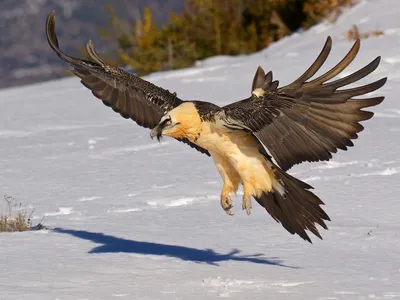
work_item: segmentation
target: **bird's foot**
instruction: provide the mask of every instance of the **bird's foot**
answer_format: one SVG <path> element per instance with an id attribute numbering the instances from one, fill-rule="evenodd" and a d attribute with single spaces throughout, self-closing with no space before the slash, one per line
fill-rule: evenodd
<path id="1" fill-rule="evenodd" d="M 228 215 L 233 215 L 233 213 L 229 210 L 233 207 L 232 204 L 232 200 L 230 196 L 228 194 L 227 196 L 221 195 L 220 201 L 221 205 L 221 206 Z"/>
<path id="2" fill-rule="evenodd" d="M 242 202 L 242 209 L 245 210 L 246 210 L 247 215 L 250 215 L 251 213 L 252 205 L 251 201 L 251 197 L 245 196 L 244 195 Z"/>

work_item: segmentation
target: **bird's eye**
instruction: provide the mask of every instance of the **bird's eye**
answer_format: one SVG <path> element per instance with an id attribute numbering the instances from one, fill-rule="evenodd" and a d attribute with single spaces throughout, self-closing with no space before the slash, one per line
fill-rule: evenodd
<path id="1" fill-rule="evenodd" d="M 172 122 L 170 121 L 172 120 L 168 120 L 165 124 L 166 126 L 170 126 Z"/>

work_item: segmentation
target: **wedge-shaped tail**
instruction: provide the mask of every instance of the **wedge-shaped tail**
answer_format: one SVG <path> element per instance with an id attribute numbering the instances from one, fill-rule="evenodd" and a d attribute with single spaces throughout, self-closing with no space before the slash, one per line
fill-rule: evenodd
<path id="1" fill-rule="evenodd" d="M 265 208 L 275 221 L 279 222 L 290 234 L 297 234 L 306 241 L 312 242 L 306 231 L 306 229 L 322 240 L 322 238 L 316 225 L 320 225 L 323 229 L 329 229 L 324 221 L 330 221 L 329 217 L 321 207 L 324 203 L 314 194 L 309 190 L 313 188 L 306 183 L 281 170 L 279 167 L 275 166 L 272 171 L 275 179 L 279 182 L 281 186 L 280 190 L 274 190 L 270 192 L 265 192 L 259 197 L 255 197 L 256 201 Z"/>

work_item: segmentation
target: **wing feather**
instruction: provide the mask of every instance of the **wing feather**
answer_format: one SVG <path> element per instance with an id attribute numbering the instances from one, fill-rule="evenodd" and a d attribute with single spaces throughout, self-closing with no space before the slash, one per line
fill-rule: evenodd
<path id="1" fill-rule="evenodd" d="M 358 53 L 360 48 L 360 41 L 361 40 L 357 39 L 354 44 L 353 46 L 347 54 L 337 65 L 327 72 L 319 77 L 307 83 L 308 86 L 318 86 L 340 74 L 345 68 L 347 68 L 354 59 Z M 327 38 L 330 39 L 330 37 Z"/>
<path id="2" fill-rule="evenodd" d="M 125 118 L 130 118 L 140 125 L 147 128 L 151 128 L 157 125 L 164 113 L 174 108 L 183 102 L 173 94 L 142 79 L 119 68 L 112 66 L 106 64 L 97 53 L 91 40 L 85 45 L 90 58 L 94 61 L 89 61 L 69 56 L 64 53 L 60 50 L 58 40 L 55 31 L 55 13 L 53 10 L 47 18 L 46 27 L 46 31 L 48 42 L 51 47 L 61 59 L 69 63 L 71 71 L 80 78 L 83 85 L 92 91 L 93 95 L 102 100 L 104 104 L 108 106 Z"/>
<path id="3" fill-rule="evenodd" d="M 312 65 L 308 68 L 306 72 L 302 75 L 290 85 L 287 86 L 287 88 L 291 88 L 300 85 L 313 76 L 314 76 L 321 67 L 325 62 L 329 55 L 332 47 L 332 41 L 331 37 L 328 37 L 324 46 L 321 52 L 317 58 Z"/>
<path id="4" fill-rule="evenodd" d="M 384 97 L 373 97 L 361 99 L 352 98 L 375 91 L 385 85 L 387 77 L 368 84 L 346 89 L 347 85 L 354 83 L 372 73 L 378 66 L 380 62 L 380 56 L 359 70 L 345 77 L 330 82 L 326 82 L 332 79 L 346 69 L 356 56 L 360 48 L 360 40 L 356 41 L 350 50 L 342 60 L 330 70 L 315 79 L 310 80 L 324 64 L 331 50 L 332 42 L 329 36 L 319 55 L 306 72 L 293 82 L 279 89 L 274 83 L 271 71 L 266 74 L 263 69 L 259 67 L 253 80 L 253 90 L 251 97 L 225 106 L 218 116 L 228 126 L 233 124 L 237 127 L 250 131 L 267 147 L 271 154 L 283 170 L 287 170 L 296 164 L 306 161 L 316 161 L 329 160 L 338 149 L 345 150 L 353 145 L 352 140 L 358 138 L 358 132 L 362 131 L 363 127 L 359 122 L 370 119 L 374 113 L 361 109 L 374 106 L 384 101 Z M 261 93 L 254 89 L 263 89 Z"/>
<path id="5" fill-rule="evenodd" d="M 147 128 L 152 128 L 156 126 L 164 114 L 184 102 L 176 96 L 176 93 L 172 93 L 121 69 L 107 64 L 104 61 L 97 53 L 91 39 L 87 42 L 86 49 L 91 61 L 73 57 L 67 55 L 60 50 L 58 41 L 55 30 L 55 12 L 51 11 L 47 18 L 46 25 L 46 33 L 48 42 L 51 47 L 61 59 L 69 64 L 69 69 L 77 76 L 81 79 L 81 83 L 87 88 L 92 91 L 93 95 L 101 100 L 106 106 L 110 107 L 124 118 L 131 119 L 141 126 Z M 193 148 L 205 154 L 209 155 L 208 151 L 186 140 L 178 140 L 187 144 Z"/>

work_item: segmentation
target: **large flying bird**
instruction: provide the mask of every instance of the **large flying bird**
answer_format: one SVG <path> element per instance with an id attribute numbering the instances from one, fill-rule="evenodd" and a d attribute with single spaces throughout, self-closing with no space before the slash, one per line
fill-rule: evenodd
<path id="1" fill-rule="evenodd" d="M 265 73 L 261 66 L 257 69 L 252 85 L 251 94 L 248 98 L 222 107 L 204 101 L 186 101 L 179 99 L 177 95 L 107 63 L 97 54 L 91 41 L 87 42 L 87 51 L 92 61 L 68 56 L 60 50 L 55 31 L 55 11 L 48 15 L 46 26 L 47 39 L 51 47 L 61 59 L 68 63 L 72 72 L 81 79 L 81 83 L 106 105 L 125 118 L 130 118 L 139 125 L 151 129 L 150 136 L 160 138 L 163 134 L 185 143 L 212 158 L 223 180 L 223 186 L 220 198 L 221 207 L 231 216 L 232 201 L 230 195 L 236 192 L 241 183 L 243 187 L 242 208 L 250 215 L 253 197 L 278 222 L 291 234 L 297 234 L 305 240 L 311 241 L 305 229 L 322 239 L 316 224 L 327 230 L 325 222 L 331 220 L 320 206 L 324 203 L 310 191 L 311 186 L 285 172 L 294 165 L 306 161 L 328 161 L 338 149 L 347 150 L 363 127 L 359 122 L 369 119 L 373 116 L 372 112 L 362 110 L 362 108 L 374 106 L 382 102 L 385 97 L 352 98 L 377 90 L 385 84 L 386 78 L 359 87 L 340 89 L 365 77 L 378 68 L 380 56 L 361 69 L 349 75 L 330 81 L 342 72 L 352 62 L 359 50 L 360 40 L 356 41 L 350 51 L 336 66 L 317 78 L 311 79 L 325 62 L 331 50 L 332 42 L 329 36 L 318 57 L 305 73 L 289 85 L 278 87 L 278 81 L 273 81 L 272 72 Z"/>

